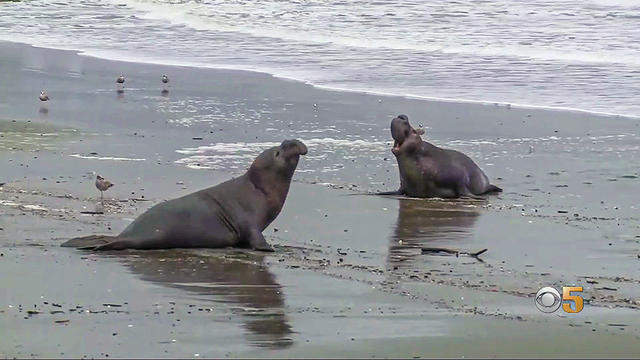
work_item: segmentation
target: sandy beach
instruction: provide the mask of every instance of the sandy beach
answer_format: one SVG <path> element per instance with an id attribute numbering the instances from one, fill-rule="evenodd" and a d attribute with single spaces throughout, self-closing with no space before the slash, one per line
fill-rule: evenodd
<path id="1" fill-rule="evenodd" d="M 506 106 L 433 101 L 327 90 L 261 73 L 111 61 L 60 51 L 1 41 L 0 50 L 0 224 L 0 357 L 473 357 L 633 357 L 640 352 L 640 237 L 639 194 L 640 119 Z M 304 141 L 310 151 L 300 162 L 283 212 L 263 234 L 276 250 L 273 254 L 236 250 L 177 250 L 95 253 L 59 247 L 74 235 L 115 234 L 154 204 L 199 190 L 240 174 L 262 150 L 291 137 Z M 427 141 L 467 153 L 504 192 L 485 200 L 424 200 L 364 194 L 398 188 L 398 167 L 390 150 L 389 120 L 402 113 L 426 129 Z M 582 286 L 585 305 L 580 313 L 543 314 L 534 305 L 534 294 L 543 286 Z M 479 259 L 420 253 L 423 246 L 473 251 L 488 249 Z M 105 193 L 104 214 L 90 215 L 100 203 L 100 194 L 93 185 L 97 173 L 116 184 Z M 121 72 L 127 77 L 124 93 L 117 94 L 115 79 Z M 161 74 L 171 77 L 169 94 L 162 94 Z M 37 94 L 45 88 L 52 100 L 41 104 Z"/>

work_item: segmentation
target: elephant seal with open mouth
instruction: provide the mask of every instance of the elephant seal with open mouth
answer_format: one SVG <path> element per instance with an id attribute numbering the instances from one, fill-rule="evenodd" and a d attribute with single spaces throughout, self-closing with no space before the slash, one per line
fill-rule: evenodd
<path id="1" fill-rule="evenodd" d="M 292 178 L 300 157 L 307 153 L 307 147 L 299 140 L 285 140 L 278 146 L 266 150 L 257 157 L 245 174 L 212 187 L 175 199 L 155 205 L 136 219 L 117 236 L 96 235 L 71 239 L 61 246 L 100 250 L 145 249 L 242 247 L 265 251 L 273 251 L 261 233 L 279 215 L 287 196 Z"/>
<path id="2" fill-rule="evenodd" d="M 391 121 L 391 133 L 394 140 L 392 151 L 397 160 L 400 174 L 400 187 L 398 191 L 378 193 L 382 195 L 403 195 L 414 197 L 426 198 L 430 197 L 453 198 L 462 197 L 479 198 L 479 195 L 503 191 L 498 187 L 491 184 L 485 174 L 469 157 L 458 151 L 440 148 L 425 141 L 421 137 L 425 131 L 421 129 L 415 130 L 410 124 L 407 115 L 400 115 Z"/>

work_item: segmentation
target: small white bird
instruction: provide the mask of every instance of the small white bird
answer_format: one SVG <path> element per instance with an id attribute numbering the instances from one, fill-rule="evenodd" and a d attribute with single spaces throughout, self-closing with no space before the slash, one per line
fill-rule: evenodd
<path id="1" fill-rule="evenodd" d="M 161 80 L 161 81 L 165 84 L 169 83 L 169 79 L 167 75 L 163 74 Z"/>
<path id="2" fill-rule="evenodd" d="M 121 75 L 116 79 L 116 83 L 120 84 L 124 84 L 125 82 L 125 76 L 124 78 L 123 74 L 119 74 Z"/>
<path id="3" fill-rule="evenodd" d="M 44 102 L 44 101 L 48 101 L 50 99 L 45 90 L 42 90 L 40 94 L 39 99 Z"/>
<path id="4" fill-rule="evenodd" d="M 97 189 L 101 192 L 101 200 L 103 200 L 103 192 L 108 190 L 110 187 L 114 186 L 114 184 L 100 176 L 101 175 L 97 175 L 96 178 L 95 185 Z"/>

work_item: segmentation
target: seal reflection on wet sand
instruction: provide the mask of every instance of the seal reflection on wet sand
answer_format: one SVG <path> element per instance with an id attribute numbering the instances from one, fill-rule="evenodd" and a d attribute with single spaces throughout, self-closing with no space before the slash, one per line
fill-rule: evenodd
<path id="1" fill-rule="evenodd" d="M 398 216 L 394 231 L 390 239 L 389 251 L 387 260 L 390 268 L 410 269 L 414 267 L 422 268 L 424 264 L 429 258 L 421 254 L 420 248 L 439 245 L 443 243 L 459 242 L 472 237 L 474 227 L 480 215 L 478 211 L 467 207 L 465 203 L 454 201 L 432 201 L 412 199 L 400 199 Z"/>
<path id="2" fill-rule="evenodd" d="M 284 311 L 285 304 L 281 286 L 263 262 L 264 255 L 247 253 L 227 253 L 200 251 L 159 251 L 146 252 L 145 256 L 122 256 L 121 261 L 132 273 L 137 275 L 143 280 L 173 288 L 177 288 L 196 295 L 200 299 L 204 298 L 222 306 L 229 306 L 234 314 L 239 314 L 245 328 L 248 342 L 255 346 L 273 349 L 282 349 L 293 345 L 291 326 Z M 197 307 L 193 307 L 191 311 L 195 313 L 199 311 Z M 234 311 L 234 307 L 240 308 Z"/>

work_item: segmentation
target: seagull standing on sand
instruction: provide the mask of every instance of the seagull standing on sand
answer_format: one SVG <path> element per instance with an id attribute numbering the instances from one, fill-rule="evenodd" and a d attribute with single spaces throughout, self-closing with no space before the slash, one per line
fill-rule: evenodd
<path id="1" fill-rule="evenodd" d="M 125 78 L 122 73 L 120 75 L 116 80 L 118 91 L 119 92 L 123 92 L 124 88 Z"/>
<path id="2" fill-rule="evenodd" d="M 95 185 L 97 189 L 101 192 L 101 202 L 103 199 L 103 192 L 108 190 L 111 187 L 115 185 L 110 182 L 99 175 L 97 175 L 96 178 Z"/>
<path id="3" fill-rule="evenodd" d="M 164 84 L 163 87 L 162 94 L 164 95 L 168 94 L 168 90 L 167 88 L 169 81 L 169 79 L 167 75 L 165 74 L 163 74 L 161 78 L 162 83 Z"/>
<path id="4" fill-rule="evenodd" d="M 49 100 L 50 99 L 45 90 L 42 90 L 40 94 L 39 99 L 44 102 Z"/>

